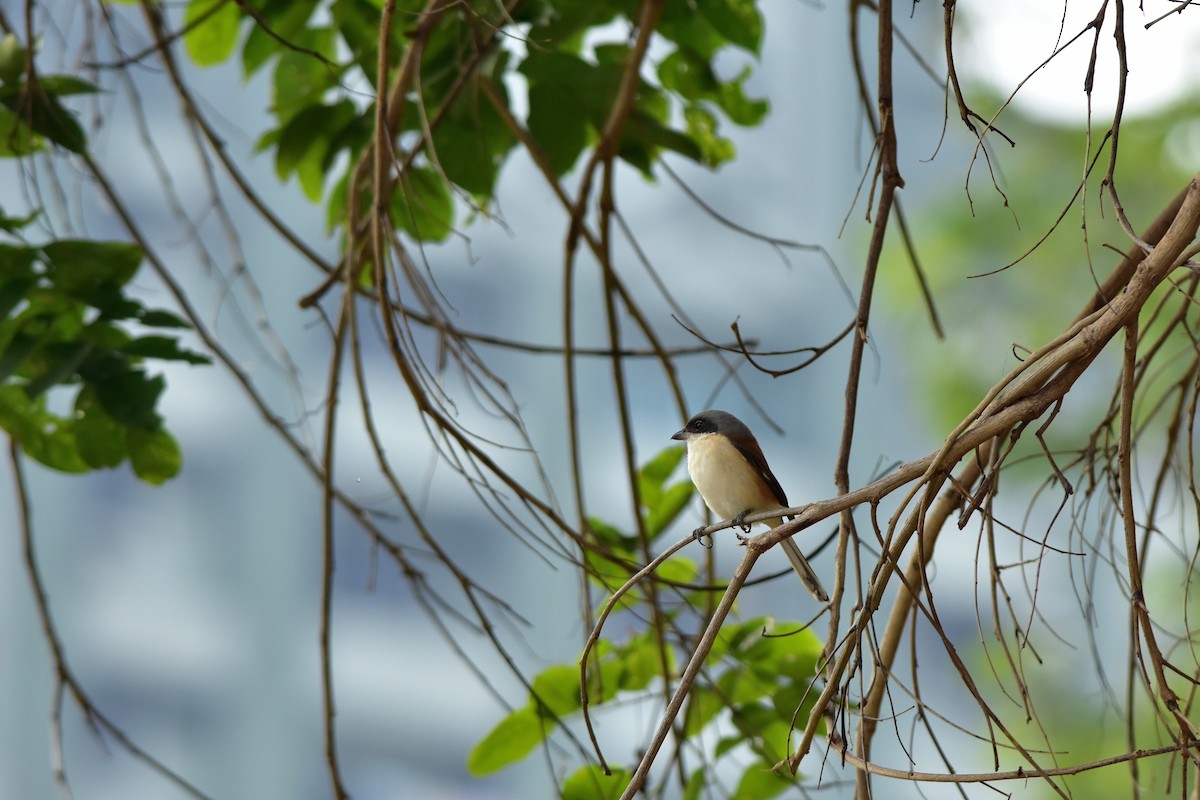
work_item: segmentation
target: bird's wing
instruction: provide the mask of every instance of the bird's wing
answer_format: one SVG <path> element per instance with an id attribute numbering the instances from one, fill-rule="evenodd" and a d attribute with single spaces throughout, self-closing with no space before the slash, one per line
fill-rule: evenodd
<path id="1" fill-rule="evenodd" d="M 786 496 L 780 484 L 771 471 L 757 442 L 752 439 L 747 444 L 735 443 L 736 448 L 762 478 L 772 492 L 781 507 L 788 507 Z"/>

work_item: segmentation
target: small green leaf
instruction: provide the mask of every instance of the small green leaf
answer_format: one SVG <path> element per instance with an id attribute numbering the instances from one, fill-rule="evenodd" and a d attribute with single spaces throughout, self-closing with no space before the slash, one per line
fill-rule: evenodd
<path id="1" fill-rule="evenodd" d="M 553 716 L 562 717 L 581 708 L 580 683 L 580 672 L 577 666 L 561 664 L 551 666 L 535 676 L 532 682 L 532 689 L 538 700 L 543 703 Z"/>
<path id="2" fill-rule="evenodd" d="M 193 62 L 202 67 L 214 66 L 228 60 L 236 48 L 238 31 L 241 19 L 237 4 L 234 0 L 189 0 L 185 15 L 186 32 L 184 36 L 185 49 Z"/>
<path id="3" fill-rule="evenodd" d="M 524 758 L 544 740 L 549 725 L 532 706 L 525 706 L 509 714 L 498 723 L 487 736 L 472 749 L 467 762 L 467 771 L 476 776 L 487 775 Z"/>
<path id="4" fill-rule="evenodd" d="M 178 474 L 181 467 L 182 457 L 178 444 L 166 430 L 161 428 L 152 431 L 130 426 L 125 429 L 127 447 L 134 472 L 140 479 L 154 485 L 159 485 Z"/>
<path id="5" fill-rule="evenodd" d="M 621 797 L 624 790 L 632 778 L 632 773 L 621 769 L 611 769 L 612 775 L 605 775 L 602 769 L 596 764 L 588 764 L 576 771 L 563 782 L 561 789 L 561 800 L 616 800 Z"/>
<path id="6" fill-rule="evenodd" d="M 404 172 L 393 194 L 392 201 L 392 216 L 394 223 L 418 241 L 435 242 L 445 240 L 453 230 L 454 214 L 453 199 L 443 179 L 432 168 L 412 167 Z"/>
<path id="7" fill-rule="evenodd" d="M 210 358 L 199 353 L 181 348 L 177 339 L 173 337 L 157 336 L 144 336 L 129 341 L 117 348 L 122 352 L 132 356 L 147 358 L 155 358 L 165 360 L 183 361 L 195 365 L 212 363 Z"/>
<path id="8" fill-rule="evenodd" d="M 698 160 L 711 168 L 731 160 L 737 155 L 733 142 L 717 134 L 718 123 L 715 116 L 700 105 L 688 105 L 684 112 L 689 137 L 698 147 L 700 154 Z"/>
<path id="9" fill-rule="evenodd" d="M 26 64 L 26 51 L 19 41 L 14 33 L 6 33 L 0 40 L 0 83 L 11 84 L 16 83 L 24 73 Z"/>
<path id="10" fill-rule="evenodd" d="M 139 322 L 150 327 L 191 329 L 191 325 L 180 316 L 171 311 L 156 309 L 142 311 L 138 318 Z"/>

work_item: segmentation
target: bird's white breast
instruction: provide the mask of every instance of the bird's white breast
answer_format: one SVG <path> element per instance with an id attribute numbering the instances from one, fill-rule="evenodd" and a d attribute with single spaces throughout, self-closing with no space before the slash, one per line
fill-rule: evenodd
<path id="1" fill-rule="evenodd" d="M 703 434 L 689 439 L 687 445 L 687 468 L 692 480 L 707 506 L 720 519 L 730 519 L 746 511 L 754 512 L 774 509 L 779 505 L 762 479 L 741 453 L 723 435 Z"/>

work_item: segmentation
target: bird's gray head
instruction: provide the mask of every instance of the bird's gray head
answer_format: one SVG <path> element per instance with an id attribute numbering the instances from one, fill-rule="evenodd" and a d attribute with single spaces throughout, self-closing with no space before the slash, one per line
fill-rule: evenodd
<path id="1" fill-rule="evenodd" d="M 709 434 L 719 433 L 735 441 L 754 438 L 746 425 L 733 415 L 723 410 L 710 409 L 697 413 L 691 418 L 683 429 L 673 434 L 672 439 L 686 441 L 691 438 Z"/>

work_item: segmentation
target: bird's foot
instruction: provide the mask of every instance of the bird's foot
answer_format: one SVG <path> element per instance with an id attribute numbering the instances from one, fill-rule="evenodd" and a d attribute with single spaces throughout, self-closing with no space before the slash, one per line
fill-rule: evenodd
<path id="1" fill-rule="evenodd" d="M 703 548 L 710 549 L 712 546 L 712 538 L 710 534 L 705 533 L 705 526 L 697 527 L 693 532 L 693 538 L 700 543 Z"/>
<path id="2" fill-rule="evenodd" d="M 731 519 L 733 527 L 740 528 L 743 533 L 749 534 L 752 526 L 745 522 L 745 517 L 750 513 L 750 510 L 745 510 Z M 742 540 L 744 537 L 739 536 Z"/>

